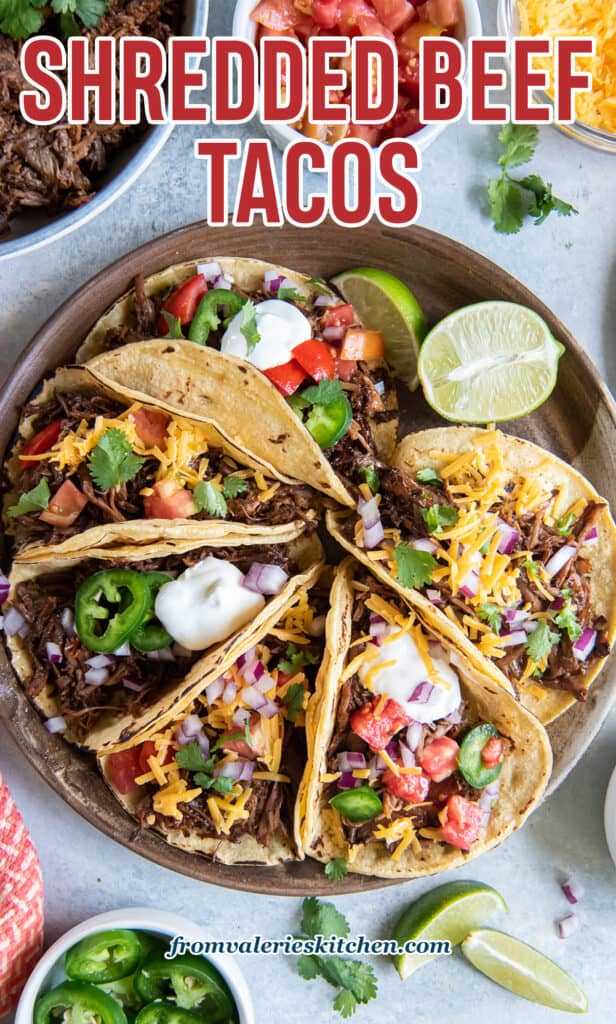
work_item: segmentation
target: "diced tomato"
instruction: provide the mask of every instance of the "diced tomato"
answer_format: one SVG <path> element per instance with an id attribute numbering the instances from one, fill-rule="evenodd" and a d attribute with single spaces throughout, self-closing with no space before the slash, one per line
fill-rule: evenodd
<path id="1" fill-rule="evenodd" d="M 403 774 L 397 775 L 388 768 L 382 775 L 382 780 L 389 793 L 410 804 L 420 803 L 426 800 L 430 786 L 430 779 L 424 774 Z"/>
<path id="2" fill-rule="evenodd" d="M 384 749 L 397 731 L 408 724 L 410 720 L 401 705 L 392 699 L 388 699 L 376 717 L 375 712 L 381 701 L 381 697 L 376 697 L 371 701 L 366 703 L 352 714 L 350 718 L 351 729 L 359 736 L 374 750 Z"/>
<path id="3" fill-rule="evenodd" d="M 459 751 L 459 746 L 451 737 L 444 736 L 433 740 L 425 745 L 421 758 L 418 759 L 424 771 L 434 782 L 441 782 L 449 776 L 456 770 Z"/>
<path id="4" fill-rule="evenodd" d="M 409 50 L 404 58 L 402 56 L 399 64 L 399 83 L 400 87 L 411 99 L 415 106 L 419 106 L 420 80 L 420 71 L 419 56 L 415 51 Z"/>
<path id="5" fill-rule="evenodd" d="M 312 16 L 315 22 L 320 28 L 331 29 L 335 27 L 339 18 L 340 8 L 340 0 L 313 0 L 312 7 Z"/>
<path id="6" fill-rule="evenodd" d="M 334 379 L 335 373 L 335 360 L 330 348 L 325 342 L 315 339 L 311 339 L 293 348 L 293 357 L 309 375 L 316 381 L 323 379 Z"/>
<path id="7" fill-rule="evenodd" d="M 301 19 L 301 12 L 295 7 L 294 0 L 260 0 L 253 11 L 251 16 L 253 20 L 269 29 L 284 30 L 294 27 Z"/>
<path id="8" fill-rule="evenodd" d="M 146 448 L 158 448 L 164 451 L 168 436 L 168 426 L 170 418 L 165 412 L 144 407 L 140 407 L 130 414 L 129 418 L 134 424 L 137 434 Z"/>
<path id="9" fill-rule="evenodd" d="M 191 322 L 194 317 L 201 300 L 208 290 L 208 287 L 203 274 L 197 274 L 190 278 L 175 289 L 161 308 L 179 321 L 183 326 Z M 165 337 L 169 332 L 169 326 L 161 312 L 158 321 L 158 330 L 160 335 Z"/>
<path id="10" fill-rule="evenodd" d="M 340 358 L 344 360 L 362 360 L 379 359 L 384 357 L 384 346 L 381 332 L 359 328 L 353 328 L 346 331 L 340 352 Z"/>
<path id="11" fill-rule="evenodd" d="M 485 745 L 481 752 L 481 758 L 487 768 L 494 768 L 503 760 L 503 741 L 497 737 L 492 737 Z"/>
<path id="12" fill-rule="evenodd" d="M 288 38 L 297 39 L 298 37 L 293 29 L 279 30 L 267 28 L 267 27 L 260 25 L 258 29 L 257 41 L 257 45 L 262 38 Z"/>
<path id="13" fill-rule="evenodd" d="M 283 365 L 265 370 L 264 373 L 283 395 L 288 396 L 294 393 L 306 378 L 306 372 L 299 362 L 293 359 Z"/>
<path id="14" fill-rule="evenodd" d="M 145 514 L 147 519 L 171 519 L 188 518 L 194 515 L 197 511 L 191 491 L 182 487 L 173 480 L 168 479 L 157 482 L 152 489 L 153 493 L 144 497 Z"/>
<path id="15" fill-rule="evenodd" d="M 418 10 L 419 18 L 435 26 L 449 29 L 454 27 L 461 21 L 462 15 L 460 7 L 459 0 L 427 0 Z"/>
<path id="16" fill-rule="evenodd" d="M 327 308 L 322 320 L 323 327 L 349 327 L 357 322 L 356 314 L 352 305 L 348 303 Z"/>
<path id="17" fill-rule="evenodd" d="M 360 32 L 363 36 L 380 37 L 387 39 L 395 46 L 395 39 L 394 35 L 375 15 L 373 11 L 369 14 L 360 14 L 357 19 L 357 22 Z"/>
<path id="18" fill-rule="evenodd" d="M 440 829 L 440 838 L 451 845 L 462 850 L 469 850 L 472 844 L 476 840 L 483 821 L 484 813 L 479 804 L 459 795 L 454 795 L 447 801 L 445 822 Z"/>
<path id="19" fill-rule="evenodd" d="M 337 358 L 336 361 L 335 377 L 345 382 L 349 382 L 357 369 L 357 362 L 354 360 L 344 360 Z"/>
<path id="20" fill-rule="evenodd" d="M 59 528 L 67 528 L 74 523 L 88 502 L 86 495 L 69 480 L 65 480 L 50 501 L 47 509 L 42 512 L 39 517 L 42 521 Z"/>
<path id="21" fill-rule="evenodd" d="M 393 32 L 398 32 L 416 18 L 417 14 L 414 5 L 408 0 L 372 0 L 373 5 L 381 21 L 387 28 Z"/>
<path id="22" fill-rule="evenodd" d="M 338 26 L 341 33 L 345 35 L 354 36 L 360 34 L 359 18 L 371 18 L 376 20 L 374 9 L 366 0 L 341 0 Z"/>
<path id="23" fill-rule="evenodd" d="M 141 763 L 141 746 L 135 746 L 122 751 L 110 754 L 107 759 L 105 769 L 113 786 L 120 794 L 125 795 L 138 788 L 135 782 L 136 778 L 143 774 Z"/>
<path id="24" fill-rule="evenodd" d="M 398 49 L 400 53 L 405 53 L 408 51 L 420 52 L 420 41 L 422 37 L 441 35 L 446 30 L 423 21 L 419 21 L 410 25 L 398 38 Z"/>
<path id="25" fill-rule="evenodd" d="M 380 131 L 379 126 L 355 124 L 351 124 L 348 130 L 348 137 L 365 141 L 368 145 L 372 147 L 377 145 Z"/>
<path id="26" fill-rule="evenodd" d="M 229 752 L 235 752 L 240 758 L 254 760 L 263 755 L 265 751 L 265 743 L 262 722 L 259 715 L 251 715 L 249 721 L 250 745 L 248 745 L 244 739 L 230 740 L 222 743 L 222 750 Z M 234 733 L 244 731 L 238 728 Z"/>
<path id="27" fill-rule="evenodd" d="M 31 456 L 43 454 L 49 451 L 57 441 L 62 427 L 63 420 L 60 418 L 50 423 L 36 434 L 28 443 L 21 454 L 20 461 L 20 468 L 26 469 L 34 463 L 24 459 L 23 456 Z"/>
<path id="28" fill-rule="evenodd" d="M 156 754 L 156 746 L 154 741 L 144 741 L 140 746 L 136 748 L 139 752 L 139 770 L 136 777 L 146 774 L 151 770 L 147 760 Z M 170 744 L 166 750 L 165 755 L 162 761 L 163 765 L 167 764 L 174 760 L 175 754 L 173 749 Z"/>
<path id="29" fill-rule="evenodd" d="M 419 110 L 412 106 L 401 108 L 397 113 L 396 113 L 385 131 L 385 138 L 405 138 L 417 132 L 422 126 L 422 122 L 420 121 Z"/>

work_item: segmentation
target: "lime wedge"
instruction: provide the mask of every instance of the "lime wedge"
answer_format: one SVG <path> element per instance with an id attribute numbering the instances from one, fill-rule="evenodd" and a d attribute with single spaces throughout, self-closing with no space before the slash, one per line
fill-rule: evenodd
<path id="1" fill-rule="evenodd" d="M 406 285 L 390 273 L 379 269 L 361 267 L 346 271 L 333 278 L 332 282 L 346 300 L 352 303 L 364 326 L 370 329 L 382 331 L 386 357 L 396 377 L 402 381 L 412 390 L 417 386 L 417 358 L 419 347 L 426 333 L 425 317 L 414 295 Z"/>
<path id="2" fill-rule="evenodd" d="M 427 402 L 437 412 L 446 419 L 458 422 L 483 424 L 515 419 L 533 411 L 549 397 L 556 383 L 558 360 L 565 349 L 552 335 L 546 323 L 530 309 L 518 304 L 496 301 L 490 301 L 464 307 L 449 315 L 430 331 L 422 346 L 418 362 L 418 372 Z"/>
<path id="3" fill-rule="evenodd" d="M 443 884 L 431 890 L 410 905 L 400 918 L 394 930 L 393 937 L 401 947 L 410 941 L 448 940 L 452 946 L 459 945 L 472 929 L 484 924 L 498 909 L 508 911 L 504 899 L 494 888 L 479 882 L 461 881 Z M 422 965 L 437 957 L 437 953 L 403 953 L 395 958 L 395 965 L 403 981 Z"/>
<path id="4" fill-rule="evenodd" d="M 586 1013 L 588 1008 L 587 998 L 572 978 L 558 965 L 534 948 L 507 934 L 495 930 L 483 929 L 470 932 L 462 944 L 462 951 L 470 963 L 496 983 L 517 995 L 529 1000 L 558 1010 L 576 1013 Z"/>

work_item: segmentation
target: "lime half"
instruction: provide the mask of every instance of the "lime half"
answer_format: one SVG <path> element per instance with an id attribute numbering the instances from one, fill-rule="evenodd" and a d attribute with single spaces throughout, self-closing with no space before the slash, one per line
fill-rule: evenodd
<path id="1" fill-rule="evenodd" d="M 586 1013 L 588 1008 L 587 998 L 573 979 L 558 965 L 534 948 L 507 934 L 495 930 L 483 929 L 471 932 L 462 944 L 462 951 L 470 963 L 496 983 L 517 995 L 529 1000 L 558 1010 L 576 1013 Z"/>
<path id="2" fill-rule="evenodd" d="M 558 361 L 564 350 L 541 317 L 525 306 L 501 301 L 490 301 L 464 307 L 449 315 L 432 329 L 422 345 L 418 362 L 418 373 L 427 401 L 433 409 L 446 419 L 458 422 L 482 424 L 515 419 L 533 411 L 549 397 L 556 384 Z"/>
<path id="3" fill-rule="evenodd" d="M 498 910 L 508 910 L 504 900 L 495 889 L 482 883 L 470 881 L 460 881 L 441 885 L 431 890 L 410 905 L 400 918 L 394 930 L 393 937 L 400 947 L 411 941 L 447 940 L 454 946 L 462 942 L 471 930 L 484 924 Z M 422 965 L 437 957 L 437 953 L 405 953 L 395 957 L 395 965 L 403 981 Z"/>
<path id="4" fill-rule="evenodd" d="M 396 377 L 412 389 L 417 386 L 417 358 L 419 347 L 426 333 L 426 321 L 420 306 L 410 289 L 392 274 L 379 269 L 362 267 L 349 270 L 334 277 L 331 281 L 348 302 L 352 303 L 364 326 L 370 329 L 382 331 L 386 357 Z"/>

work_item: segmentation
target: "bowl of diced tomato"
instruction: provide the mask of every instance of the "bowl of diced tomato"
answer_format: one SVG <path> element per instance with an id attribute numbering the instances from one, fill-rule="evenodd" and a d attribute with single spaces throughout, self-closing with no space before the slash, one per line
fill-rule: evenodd
<path id="1" fill-rule="evenodd" d="M 281 149 L 304 136 L 329 146 L 344 138 L 358 138 L 374 147 L 391 138 L 411 138 L 418 149 L 425 150 L 443 130 L 446 124 L 422 125 L 419 116 L 420 88 L 420 41 L 422 37 L 445 35 L 456 38 L 465 46 L 469 38 L 482 34 L 481 17 L 477 0 L 237 0 L 232 35 L 257 43 L 264 37 L 281 36 L 298 39 L 307 49 L 309 39 L 315 35 L 352 37 L 357 35 L 386 37 L 394 43 L 398 57 L 398 106 L 393 118 L 383 125 L 348 124 L 324 125 L 311 124 L 306 111 L 299 121 L 289 125 L 265 124 L 265 130 Z M 350 84 L 351 67 L 349 57 L 340 59 L 339 66 L 345 70 Z M 344 103 L 345 92 L 331 98 Z"/>

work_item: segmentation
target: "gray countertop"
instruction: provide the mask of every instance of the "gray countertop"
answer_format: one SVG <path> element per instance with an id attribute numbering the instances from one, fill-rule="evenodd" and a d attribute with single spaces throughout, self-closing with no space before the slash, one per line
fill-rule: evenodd
<path id="1" fill-rule="evenodd" d="M 535 166 L 581 213 L 570 220 L 553 217 L 539 229 L 529 224 L 516 238 L 496 235 L 486 214 L 485 183 L 494 172 L 495 131 L 461 122 L 447 129 L 426 154 L 420 180 L 423 192 L 421 224 L 448 234 L 485 254 L 520 278 L 564 320 L 591 356 L 612 388 L 616 388 L 616 163 L 612 157 L 579 147 L 553 129 L 543 130 Z M 593 746 L 558 792 L 536 812 L 523 831 L 467 868 L 447 876 L 479 879 L 497 886 L 510 906 L 498 925 L 541 948 L 574 974 L 590 998 L 589 1022 L 601 1024 L 612 1015 L 616 986 L 613 967 L 616 926 L 616 873 L 604 840 L 602 817 L 604 793 L 616 758 L 616 715 L 614 711 Z M 278 937 L 298 928 L 300 901 L 233 893 L 176 876 L 135 856 L 91 828 L 43 784 L 2 731 L 0 735 L 0 767 L 32 833 L 41 858 L 46 889 L 47 940 L 51 940 L 88 915 L 125 905 L 156 906 L 187 914 L 217 938 Z M 205 169 L 191 154 L 199 129 L 180 128 L 137 185 L 84 229 L 38 252 L 0 264 L 0 379 L 36 330 L 75 289 L 116 258 L 160 234 L 203 217 L 205 209 Z M 377 963 L 380 999 L 357 1012 L 358 1022 L 410 1016 L 418 1024 L 436 1019 L 475 1024 L 506 1018 L 519 1024 L 533 1024 L 559 1018 L 558 1013 L 517 1000 L 475 973 L 457 956 L 424 969 L 425 988 L 417 978 L 402 985 L 388 962 Z M 246 957 L 242 963 L 255 998 L 257 1020 L 285 1021 L 289 1017 L 324 1022 L 334 1018 L 331 1007 L 334 991 L 321 982 L 305 983 L 297 976 L 293 958 Z M 382 937 L 405 904 L 435 883 L 420 881 L 370 894 L 336 899 L 350 921 L 353 932 Z M 564 872 L 575 871 L 588 889 L 577 910 L 581 923 L 578 932 L 565 943 L 557 938 L 553 922 L 569 909 L 558 885 Z M 210 33 L 230 34 L 232 4 L 213 0 Z M 482 0 L 485 30 L 495 32 L 494 2 Z M 260 134 L 259 126 L 242 126 L 243 137 Z M 234 135 L 228 126 L 218 134 Z"/>

